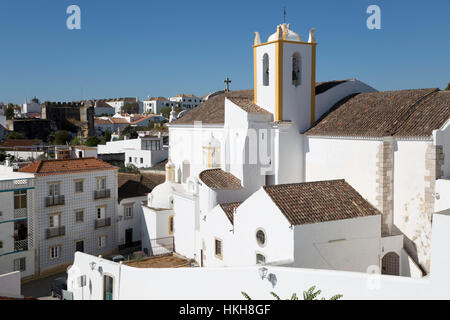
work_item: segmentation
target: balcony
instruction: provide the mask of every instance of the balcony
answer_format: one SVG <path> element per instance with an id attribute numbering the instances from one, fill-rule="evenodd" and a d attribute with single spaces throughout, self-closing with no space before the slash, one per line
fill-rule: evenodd
<path id="1" fill-rule="evenodd" d="M 94 193 L 94 200 L 106 198 L 110 198 L 110 189 L 104 189 L 102 190 L 95 190 Z"/>
<path id="2" fill-rule="evenodd" d="M 65 196 L 63 195 L 59 195 L 61 196 L 49 196 L 45 198 L 45 203 L 46 207 L 48 207 L 60 205 L 64 205 L 65 203 Z"/>
<path id="3" fill-rule="evenodd" d="M 14 209 L 14 217 L 15 219 L 22 218 L 27 218 L 27 208 L 20 208 L 18 209 Z"/>
<path id="4" fill-rule="evenodd" d="M 28 240 L 26 239 L 24 240 L 22 240 L 14 241 L 14 251 L 24 251 L 28 250 Z"/>
<path id="5" fill-rule="evenodd" d="M 62 226 L 58 227 L 50 228 L 46 229 L 46 239 L 62 236 L 66 235 L 65 234 L 65 226 Z"/>
<path id="6" fill-rule="evenodd" d="M 95 224 L 94 225 L 95 229 L 99 229 L 99 228 L 111 226 L 111 219 L 109 216 L 108 218 L 100 219 L 95 220 Z"/>

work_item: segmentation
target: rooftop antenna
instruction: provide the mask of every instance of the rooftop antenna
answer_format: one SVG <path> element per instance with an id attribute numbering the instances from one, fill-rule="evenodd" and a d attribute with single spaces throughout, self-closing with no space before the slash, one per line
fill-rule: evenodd
<path id="1" fill-rule="evenodd" d="M 286 23 L 286 6 L 282 7 L 284 8 L 283 17 L 283 23 Z"/>

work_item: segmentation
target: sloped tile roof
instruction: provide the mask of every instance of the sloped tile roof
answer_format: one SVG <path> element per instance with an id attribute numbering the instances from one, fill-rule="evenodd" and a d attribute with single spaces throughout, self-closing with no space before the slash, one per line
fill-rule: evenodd
<path id="1" fill-rule="evenodd" d="M 225 213 L 232 225 L 234 225 L 234 210 L 242 204 L 242 202 L 234 202 L 232 203 L 224 203 L 220 204 L 220 205 L 222 209 Z"/>
<path id="2" fill-rule="evenodd" d="M 236 105 L 248 113 L 250 113 L 271 114 L 270 112 L 264 109 L 253 103 L 253 100 L 245 98 L 231 97 L 230 98 L 226 98 L 228 99 Z"/>
<path id="3" fill-rule="evenodd" d="M 377 215 L 381 213 L 367 201 L 353 188 L 344 180 L 332 180 L 328 181 L 324 181 L 266 186 L 262 187 L 265 191 L 292 225 L 308 224 L 338 220 L 360 217 Z"/>
<path id="4" fill-rule="evenodd" d="M 122 173 L 118 172 L 118 202 L 124 199 L 129 198 L 144 196 L 151 192 L 155 187 L 165 181 L 165 175 L 161 174 L 143 173 L 139 174 L 129 173 Z"/>
<path id="5" fill-rule="evenodd" d="M 18 170 L 20 172 L 24 172 L 33 173 L 37 175 L 54 175 L 69 174 L 79 172 L 93 171 L 106 170 L 115 170 L 119 168 L 113 166 L 108 163 L 96 158 L 79 158 L 77 159 L 45 160 L 41 160 L 33 162 Z"/>
<path id="6" fill-rule="evenodd" d="M 7 139 L 0 143 L 0 147 L 2 148 L 19 147 L 29 147 L 38 145 L 42 144 L 42 141 L 37 139 L 32 140 L 20 139 Z"/>
<path id="7" fill-rule="evenodd" d="M 428 137 L 432 135 L 432 131 L 440 128 L 450 117 L 450 94 L 438 89 L 415 89 L 406 90 L 379 92 L 372 92 L 350 95 L 339 102 L 327 113 L 310 129 L 306 131 L 306 135 L 331 136 L 351 136 L 374 137 L 392 136 L 403 137 Z"/>
<path id="8" fill-rule="evenodd" d="M 241 181 L 231 173 L 223 171 L 222 169 L 209 169 L 202 171 L 199 175 L 200 180 L 204 183 L 210 188 L 214 190 L 221 189 L 227 190 L 238 189 L 242 189 Z"/>

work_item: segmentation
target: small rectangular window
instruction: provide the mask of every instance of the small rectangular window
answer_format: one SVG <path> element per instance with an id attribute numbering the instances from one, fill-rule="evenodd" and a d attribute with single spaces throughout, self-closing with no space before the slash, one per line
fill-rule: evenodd
<path id="1" fill-rule="evenodd" d="M 133 214 L 133 206 L 127 206 L 129 207 L 125 207 L 125 218 L 127 219 L 132 218 Z"/>
<path id="2" fill-rule="evenodd" d="M 59 245 L 54 246 L 50 247 L 50 257 L 51 259 L 55 259 L 60 257 L 61 246 Z"/>
<path id="3" fill-rule="evenodd" d="M 222 240 L 218 239 L 215 239 L 215 256 L 220 259 L 222 259 L 223 255 L 222 246 Z"/>
<path id="4" fill-rule="evenodd" d="M 77 181 L 75 181 L 75 192 L 78 193 L 82 193 L 84 188 L 83 189 L 84 185 L 83 187 L 83 181 L 81 180 Z"/>
<path id="5" fill-rule="evenodd" d="M 26 261 L 25 257 L 22 258 L 14 259 L 14 271 L 20 271 L 22 272 L 26 270 Z"/>
<path id="6" fill-rule="evenodd" d="M 76 211 L 75 212 L 75 221 L 76 223 L 80 223 L 84 222 L 84 210 L 78 210 Z"/>
<path id="7" fill-rule="evenodd" d="M 101 248 L 105 248 L 106 246 L 106 236 L 100 236 L 98 239 L 98 247 Z"/>

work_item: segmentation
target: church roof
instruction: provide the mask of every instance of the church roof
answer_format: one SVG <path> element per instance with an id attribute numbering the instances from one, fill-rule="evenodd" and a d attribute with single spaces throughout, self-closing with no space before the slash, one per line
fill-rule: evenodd
<path id="1" fill-rule="evenodd" d="M 124 199 L 129 198 L 144 196 L 151 192 L 157 185 L 162 184 L 165 180 L 165 176 L 161 174 L 147 173 L 142 173 L 138 174 L 132 173 L 122 173 L 118 172 L 118 202 Z"/>
<path id="2" fill-rule="evenodd" d="M 223 125 L 225 117 L 224 115 L 225 103 L 225 97 L 229 98 L 239 98 L 253 101 L 254 96 L 254 92 L 253 88 L 248 90 L 231 91 L 225 92 L 215 93 L 204 102 L 197 107 L 188 111 L 180 118 L 169 124 L 172 125 L 193 125 L 195 121 L 200 121 L 204 124 L 214 124 Z M 320 82 L 316 83 L 316 95 L 324 92 L 342 83 L 351 80 L 334 80 L 332 81 Z"/>
<path id="3" fill-rule="evenodd" d="M 222 169 L 209 169 L 202 171 L 199 175 L 200 180 L 204 183 L 210 188 L 214 190 L 221 189 L 229 190 L 236 189 L 242 189 L 241 181 L 231 173 L 223 171 Z"/>
<path id="4" fill-rule="evenodd" d="M 344 180 L 330 180 L 324 181 L 275 185 L 262 187 L 265 191 L 292 225 L 308 224 L 376 215 L 381 213 L 367 201 L 353 188 Z"/>
<path id="5" fill-rule="evenodd" d="M 450 117 L 450 92 L 442 91 L 438 89 L 413 89 L 407 90 L 359 93 L 348 96 L 340 101 L 334 106 L 310 129 L 306 131 L 306 135 L 331 136 L 353 136 L 376 137 L 392 136 L 399 137 L 428 137 L 432 135 L 432 131 L 441 128 Z"/>
<path id="6" fill-rule="evenodd" d="M 226 99 L 228 99 L 236 105 L 248 113 L 254 113 L 271 114 L 270 112 L 253 103 L 253 100 L 246 98 L 230 97 Z"/>
<path id="7" fill-rule="evenodd" d="M 231 203 L 224 203 L 220 204 L 220 205 L 222 209 L 225 213 L 232 225 L 234 225 L 234 210 L 241 205 L 242 202 L 233 202 Z"/>

